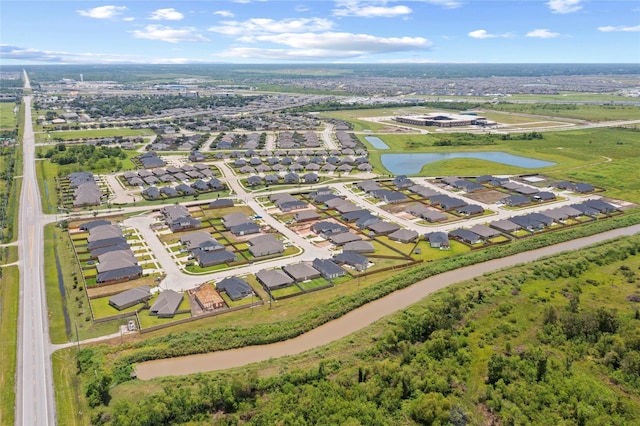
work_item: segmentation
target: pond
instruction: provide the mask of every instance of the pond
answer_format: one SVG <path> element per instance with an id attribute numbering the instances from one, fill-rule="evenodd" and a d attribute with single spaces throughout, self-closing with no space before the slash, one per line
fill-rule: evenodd
<path id="1" fill-rule="evenodd" d="M 374 148 L 379 149 L 385 150 L 390 148 L 386 143 L 379 138 L 374 136 L 365 136 L 364 139 L 371 144 Z"/>
<path id="2" fill-rule="evenodd" d="M 424 165 L 441 160 L 459 158 L 472 158 L 495 162 L 523 168 L 538 168 L 551 166 L 557 164 L 555 163 L 526 157 L 518 156 L 502 152 L 459 152 L 455 153 L 424 153 L 402 154 L 382 154 L 381 159 L 382 165 L 393 174 L 402 175 L 407 174 L 415 174 L 419 173 Z"/>

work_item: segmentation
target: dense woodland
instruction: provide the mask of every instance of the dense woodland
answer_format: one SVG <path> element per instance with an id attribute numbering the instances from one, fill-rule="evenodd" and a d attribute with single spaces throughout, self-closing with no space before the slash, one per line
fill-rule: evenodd
<path id="1" fill-rule="evenodd" d="M 475 424 L 631 424 L 640 417 L 640 237 L 636 236 L 490 275 L 449 288 L 395 316 L 379 327 L 355 355 L 344 357 L 337 346 L 312 368 L 288 370 L 284 359 L 279 376 L 260 377 L 257 369 L 229 374 L 207 374 L 163 380 L 162 391 L 148 394 L 142 382 L 134 393 L 129 385 L 126 398 L 110 398 L 118 381 L 107 368 L 107 355 L 99 348 L 85 348 L 78 353 L 78 372 L 85 382 L 84 392 L 93 410 L 92 423 L 120 425 L 198 424 L 202 423 L 274 425 L 357 424 L 367 425 L 410 424 L 470 425 Z"/>
<path id="2" fill-rule="evenodd" d="M 44 157 L 53 163 L 63 166 L 73 166 L 59 169 L 61 174 L 67 174 L 73 171 L 83 171 L 90 170 L 94 171 L 113 170 L 120 170 L 122 167 L 122 160 L 127 159 L 127 155 L 123 149 L 119 147 L 102 146 L 98 147 L 94 145 L 68 145 L 60 143 L 55 146 L 50 148 L 44 153 Z"/>

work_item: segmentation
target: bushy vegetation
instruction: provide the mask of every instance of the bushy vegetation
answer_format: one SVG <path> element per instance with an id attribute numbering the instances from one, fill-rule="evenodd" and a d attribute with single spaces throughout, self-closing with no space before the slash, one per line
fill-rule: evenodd
<path id="1" fill-rule="evenodd" d="M 627 295 L 638 293 L 635 278 L 640 268 L 640 237 L 635 236 L 576 253 L 570 253 L 454 286 L 391 318 L 381 334 L 375 336 L 372 343 L 349 358 L 334 350 L 312 368 L 291 370 L 275 376 L 259 378 L 254 370 L 232 375 L 203 374 L 193 377 L 164 379 L 159 392 L 136 391 L 134 398 L 119 398 L 113 405 L 95 410 L 92 422 L 119 425 L 148 425 L 205 422 L 216 424 L 364 424 L 371 425 L 412 424 L 457 425 L 494 423 L 505 424 L 630 424 L 640 416 L 640 320 L 637 303 L 629 302 Z M 81 350 L 81 360 L 102 363 L 101 352 L 96 349 Z M 104 375 L 91 373 L 87 394 L 106 380 Z"/>
<path id="2" fill-rule="evenodd" d="M 62 143 L 45 151 L 44 157 L 53 163 L 63 166 L 66 165 L 74 165 L 83 166 L 90 170 L 118 170 L 122 168 L 122 164 L 121 160 L 127 159 L 127 154 L 119 147 L 113 147 L 103 146 L 97 147 L 93 145 L 74 145 L 68 146 Z"/>

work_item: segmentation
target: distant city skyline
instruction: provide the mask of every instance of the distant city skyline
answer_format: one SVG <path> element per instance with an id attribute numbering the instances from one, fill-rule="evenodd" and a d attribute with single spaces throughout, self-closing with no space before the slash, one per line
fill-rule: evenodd
<path id="1" fill-rule="evenodd" d="M 94 64 L 303 63 L 640 63 L 640 1 L 537 0 L 525 1 L 389 0 L 371 1 L 349 0 L 323 1 L 286 0 L 182 1 L 127 1 L 123 2 L 3 0 L 0 9 L 0 65 L 52 64 Z"/>

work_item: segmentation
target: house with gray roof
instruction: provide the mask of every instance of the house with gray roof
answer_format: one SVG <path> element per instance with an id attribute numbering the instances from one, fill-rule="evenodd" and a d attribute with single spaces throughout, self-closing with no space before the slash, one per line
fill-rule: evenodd
<path id="1" fill-rule="evenodd" d="M 262 177 L 256 175 L 252 175 L 247 178 L 247 185 L 250 186 L 256 186 L 262 184 L 263 179 L 262 178 Z"/>
<path id="2" fill-rule="evenodd" d="M 321 276 L 320 272 L 311 266 L 305 263 L 301 262 L 299 263 L 291 264 L 287 265 L 282 268 L 284 272 L 288 274 L 295 282 L 301 282 L 311 280 L 317 278 Z"/>
<path id="3" fill-rule="evenodd" d="M 480 236 L 482 239 L 487 240 L 495 237 L 501 235 L 497 230 L 485 225 L 477 224 L 468 229 L 472 232 Z"/>
<path id="4" fill-rule="evenodd" d="M 460 228 L 449 232 L 449 237 L 454 238 L 465 243 L 473 245 L 482 242 L 482 240 L 479 235 L 471 231 L 466 229 Z"/>
<path id="5" fill-rule="evenodd" d="M 181 244 L 185 245 L 188 250 L 193 250 L 199 248 L 201 248 L 206 251 L 212 251 L 222 249 L 225 247 L 212 237 L 210 233 L 205 231 L 194 231 L 196 232 L 191 232 L 182 236 L 180 239 Z"/>
<path id="6" fill-rule="evenodd" d="M 557 222 L 561 223 L 569 218 L 579 217 L 582 213 L 582 212 L 570 206 L 563 206 L 557 208 L 544 211 L 543 214 L 553 219 Z"/>
<path id="7" fill-rule="evenodd" d="M 172 187 L 167 187 L 169 186 L 160 188 L 160 193 L 164 195 L 168 198 L 171 198 L 179 196 L 179 193 Z"/>
<path id="8" fill-rule="evenodd" d="M 383 221 L 379 221 L 368 225 L 367 224 L 366 228 L 374 232 L 375 235 L 387 235 L 400 229 L 400 226 L 394 223 L 387 222 Z"/>
<path id="9" fill-rule="evenodd" d="M 254 222 L 250 221 L 229 227 L 229 231 L 233 234 L 237 236 L 241 236 L 253 234 L 260 232 L 260 228 L 258 224 Z"/>
<path id="10" fill-rule="evenodd" d="M 250 221 L 246 214 L 242 212 L 232 212 L 222 217 L 223 224 L 228 228 L 241 224 L 246 223 Z"/>
<path id="11" fill-rule="evenodd" d="M 305 210 L 303 211 L 299 211 L 295 213 L 294 214 L 294 218 L 295 222 L 302 222 L 320 219 L 320 215 L 315 211 L 311 210 Z"/>
<path id="12" fill-rule="evenodd" d="M 142 196 L 145 198 L 153 200 L 161 198 L 161 194 L 159 189 L 154 186 L 150 186 L 152 187 L 147 188 L 142 191 Z"/>
<path id="13" fill-rule="evenodd" d="M 337 234 L 348 232 L 349 228 L 337 223 L 326 221 L 321 221 L 315 223 L 310 227 L 311 231 L 327 239 L 332 235 Z"/>
<path id="14" fill-rule="evenodd" d="M 106 238 L 91 242 L 87 244 L 87 250 L 93 252 L 94 250 L 106 247 L 120 245 L 128 244 L 126 238 L 121 236 L 121 237 Z"/>
<path id="15" fill-rule="evenodd" d="M 361 207 L 357 206 L 356 205 L 349 201 L 343 200 L 342 202 L 338 204 L 335 208 L 335 210 L 342 214 L 357 211 L 362 209 Z M 331 201 L 333 200 L 329 200 L 329 202 Z"/>
<path id="16" fill-rule="evenodd" d="M 231 199 L 217 199 L 209 203 L 209 208 L 212 209 L 224 208 L 233 207 L 235 202 Z"/>
<path id="17" fill-rule="evenodd" d="M 94 228 L 101 226 L 107 225 L 111 225 L 111 222 L 107 220 L 101 219 L 97 220 L 94 220 L 80 225 L 79 228 L 81 230 L 90 231 Z"/>
<path id="18" fill-rule="evenodd" d="M 399 229 L 387 235 L 390 240 L 397 241 L 403 243 L 407 243 L 415 241 L 419 235 L 416 231 L 412 230 L 404 229 Z"/>
<path id="19" fill-rule="evenodd" d="M 273 290 L 286 287 L 294 284 L 294 279 L 279 269 L 269 270 L 264 269 L 256 272 L 256 278 L 267 291 Z"/>
<path id="20" fill-rule="evenodd" d="M 150 308 L 150 315 L 157 316 L 160 318 L 173 318 L 175 315 L 183 299 L 183 294 L 168 289 L 161 292 L 156 300 Z"/>
<path id="21" fill-rule="evenodd" d="M 372 216 L 372 214 L 369 210 L 363 209 L 358 209 L 360 210 L 350 211 L 342 214 L 342 219 L 347 222 L 353 222 L 357 221 L 362 218 Z"/>
<path id="22" fill-rule="evenodd" d="M 244 280 L 240 278 L 236 277 L 229 277 L 222 280 L 216 284 L 216 289 L 220 292 L 225 292 L 230 299 L 234 301 L 240 300 L 254 294 L 253 290 L 249 284 Z"/>
<path id="23" fill-rule="evenodd" d="M 505 233 L 511 233 L 516 231 L 522 228 L 521 226 L 514 222 L 510 220 L 498 220 L 490 222 L 489 226 L 491 227 Z"/>
<path id="24" fill-rule="evenodd" d="M 349 242 L 356 241 L 358 241 L 362 239 L 360 236 L 355 234 L 351 232 L 346 232 L 339 234 L 330 236 L 329 239 L 332 243 L 338 246 L 341 246 Z"/>
<path id="25" fill-rule="evenodd" d="M 192 255 L 198 262 L 201 267 L 206 267 L 229 263 L 234 262 L 236 258 L 235 254 L 226 250 L 222 250 L 208 251 L 198 248 L 192 251 Z"/>
<path id="26" fill-rule="evenodd" d="M 445 195 L 437 195 L 430 198 L 431 205 L 439 205 L 442 209 L 446 210 L 450 210 L 458 208 L 468 204 L 463 200 Z"/>
<path id="27" fill-rule="evenodd" d="M 138 264 L 137 259 L 130 248 L 125 250 L 115 251 L 110 251 L 98 256 L 98 263 L 96 267 L 98 273 L 134 266 Z"/>
<path id="28" fill-rule="evenodd" d="M 368 241 L 364 241 L 355 241 L 346 243 L 343 247 L 343 251 L 351 251 L 359 253 L 371 253 L 375 252 L 375 248 L 372 242 Z"/>
<path id="29" fill-rule="evenodd" d="M 109 300 L 109 305 L 110 305 L 119 310 L 122 310 L 128 308 L 137 304 L 145 302 L 149 300 L 151 296 L 150 287 L 147 285 L 142 286 L 127 290 L 110 297 Z"/>
<path id="30" fill-rule="evenodd" d="M 446 232 L 435 231 L 437 232 L 432 232 L 425 235 L 426 238 L 432 248 L 438 248 L 442 250 L 446 250 L 450 249 L 450 244 L 448 236 Z"/>
<path id="31" fill-rule="evenodd" d="M 317 258 L 313 260 L 312 265 L 316 270 L 318 270 L 323 277 L 328 280 L 332 280 L 342 276 L 346 275 L 346 271 L 339 266 L 330 259 L 323 259 Z"/>
<path id="32" fill-rule="evenodd" d="M 471 216 L 478 215 L 484 213 L 484 208 L 478 205 L 472 205 L 474 204 L 470 205 L 467 205 L 457 208 L 456 211 L 459 215 L 460 214 L 467 216 Z"/>
<path id="33" fill-rule="evenodd" d="M 247 242 L 249 246 L 248 249 L 251 254 L 255 257 L 268 256 L 268 255 L 279 254 L 284 252 L 284 247 L 283 242 L 279 240 L 272 234 L 266 234 L 258 236 L 249 239 Z"/>
<path id="34" fill-rule="evenodd" d="M 96 274 L 96 282 L 101 284 L 121 282 L 138 278 L 142 275 L 142 267 L 138 265 L 134 265 L 126 267 L 115 269 Z"/>
<path id="35" fill-rule="evenodd" d="M 591 208 L 593 208 L 604 214 L 609 214 L 614 212 L 618 210 L 615 206 L 611 204 L 598 199 L 592 199 L 590 200 L 586 200 L 583 204 Z"/>
<path id="36" fill-rule="evenodd" d="M 509 196 L 508 196 L 499 200 L 499 202 L 505 205 L 513 207 L 522 206 L 530 203 L 532 199 L 527 196 L 523 195 L 514 194 Z"/>
<path id="37" fill-rule="evenodd" d="M 336 264 L 341 265 L 347 265 L 352 267 L 358 271 L 364 271 L 368 266 L 369 262 L 368 258 L 358 253 L 354 252 L 342 252 L 342 253 L 335 255 L 332 259 Z"/>

